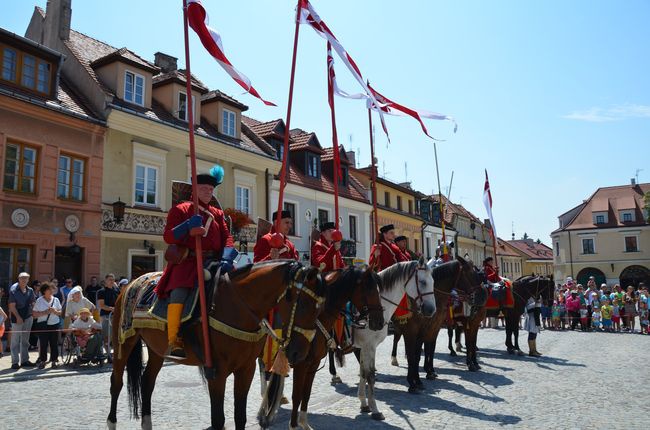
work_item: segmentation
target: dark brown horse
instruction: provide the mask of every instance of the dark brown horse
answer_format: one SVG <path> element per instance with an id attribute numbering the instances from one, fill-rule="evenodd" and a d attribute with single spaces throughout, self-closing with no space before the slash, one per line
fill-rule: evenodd
<path id="1" fill-rule="evenodd" d="M 329 347 L 328 343 L 335 342 L 329 334 L 341 312 L 345 309 L 346 303 L 351 301 L 356 308 L 363 314 L 368 314 L 368 325 L 371 330 L 381 330 L 384 326 L 384 320 L 379 289 L 379 276 L 368 268 L 349 267 L 343 270 L 332 272 L 326 275 L 328 290 L 324 312 L 318 317 L 323 329 L 319 329 L 312 343 L 306 359 L 294 365 L 293 374 L 292 412 L 291 416 L 290 429 L 310 429 L 307 419 L 307 411 L 314 378 L 323 357 L 327 355 Z"/>
<path id="2" fill-rule="evenodd" d="M 255 371 L 255 360 L 259 355 L 266 339 L 259 324 L 271 308 L 277 305 L 284 322 L 282 336 L 287 358 L 291 364 L 304 359 L 309 349 L 309 339 L 316 329 L 316 319 L 321 312 L 326 290 L 317 269 L 304 267 L 295 261 L 281 260 L 250 265 L 229 274 L 228 278 L 221 279 L 208 304 L 210 321 L 210 342 L 214 366 L 207 382 L 210 397 L 212 429 L 224 428 L 224 403 L 226 378 L 234 373 L 234 411 L 236 429 L 245 429 L 247 396 Z M 140 327 L 121 344 L 118 343 L 125 297 L 127 289 L 141 286 L 144 274 L 122 292 L 116 303 L 112 326 L 113 344 L 119 348 L 114 360 L 111 378 L 111 408 L 107 423 L 109 428 L 115 428 L 118 396 L 123 385 L 123 374 L 126 367 L 128 374 L 129 398 L 132 416 L 138 417 L 141 403 L 143 428 L 151 428 L 151 400 L 156 378 L 162 366 L 167 347 L 167 331 Z M 201 326 L 198 321 L 183 330 L 187 358 L 181 364 L 203 367 Z M 148 346 L 149 355 L 146 367 L 142 372 L 142 342 Z M 149 277 L 160 277 L 159 272 Z"/>
<path id="3" fill-rule="evenodd" d="M 393 358 L 396 354 L 397 345 L 400 336 L 404 336 L 408 367 L 407 379 L 410 393 L 418 393 L 424 388 L 419 375 L 419 365 L 423 343 L 425 348 L 425 357 L 424 368 L 427 379 L 434 379 L 436 375 L 433 366 L 433 354 L 427 354 L 431 347 L 435 348 L 435 341 L 441 326 L 445 321 L 448 310 L 448 302 L 454 289 L 460 294 L 470 296 L 481 284 L 481 279 L 473 264 L 457 256 L 457 260 L 446 263 L 433 268 L 432 275 L 434 279 L 436 311 L 432 318 L 424 318 L 419 315 L 413 314 L 403 325 L 394 321 Z"/>

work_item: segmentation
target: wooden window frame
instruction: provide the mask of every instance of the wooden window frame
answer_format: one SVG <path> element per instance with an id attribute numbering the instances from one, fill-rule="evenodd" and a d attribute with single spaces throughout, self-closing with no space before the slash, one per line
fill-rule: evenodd
<path id="1" fill-rule="evenodd" d="M 235 189 L 235 209 L 245 213 L 250 216 L 252 215 L 251 201 L 252 195 L 252 191 L 251 187 L 244 185 L 240 184 L 236 184 Z M 244 211 L 242 206 L 240 206 L 240 201 L 238 194 L 238 189 L 245 190 L 247 191 L 248 209 Z M 243 191 L 242 193 L 242 199 L 243 197 Z"/>
<path id="2" fill-rule="evenodd" d="M 88 158 L 80 156 L 75 154 L 64 152 L 60 152 L 58 160 L 59 162 L 61 157 L 69 157 L 71 161 L 70 168 L 70 181 L 68 185 L 68 197 L 63 197 L 59 196 L 58 192 L 59 180 L 59 173 L 60 167 L 57 161 L 57 172 L 56 191 L 55 191 L 57 199 L 62 200 L 68 202 L 72 202 L 85 203 L 87 200 L 87 195 L 88 163 Z M 72 177 L 74 173 L 73 166 L 73 160 L 78 160 L 83 162 L 84 166 L 82 190 L 82 199 L 77 199 L 70 197 L 73 194 L 71 193 L 72 187 Z"/>
<path id="3" fill-rule="evenodd" d="M 358 224 L 359 217 L 356 215 L 352 214 L 348 214 L 348 223 L 349 239 L 354 241 L 355 242 L 359 242 L 359 222 Z M 354 237 L 352 234 L 352 227 L 354 224 Z M 352 221 L 354 218 L 354 222 Z"/>
<path id="4" fill-rule="evenodd" d="M 16 59 L 15 80 L 5 80 L 0 72 L 0 81 L 8 83 L 16 87 L 23 88 L 40 95 L 50 95 L 52 88 L 54 67 L 53 63 L 42 58 L 35 54 L 28 52 L 26 52 L 16 47 L 4 43 L 0 43 L 0 64 L 4 65 L 4 49 L 7 48 L 13 50 L 16 54 Z M 26 55 L 35 58 L 34 77 L 34 86 L 32 87 L 26 86 L 22 84 L 24 57 Z M 49 68 L 47 87 L 45 92 L 38 90 L 38 74 L 40 64 L 46 64 Z"/>
<path id="5" fill-rule="evenodd" d="M 402 202 L 402 196 L 398 195 L 397 194 L 396 201 L 396 206 L 397 210 L 401 211 L 403 210 L 402 207 L 403 207 Z"/>
<path id="6" fill-rule="evenodd" d="M 124 79 L 123 98 L 126 102 L 134 104 L 138 106 L 144 107 L 146 102 L 146 77 L 133 71 L 129 70 L 125 70 L 124 75 Z M 127 75 L 129 74 L 133 75 L 133 87 L 132 94 L 133 94 L 132 101 L 126 98 L 126 91 Z M 138 103 L 136 100 L 136 86 L 137 88 L 136 82 L 138 77 L 142 78 L 143 83 L 142 88 L 142 103 Z"/>
<path id="7" fill-rule="evenodd" d="M 230 110 L 223 107 L 222 112 L 222 126 L 223 134 L 230 137 L 236 138 L 237 134 L 237 117 L 236 112 Z M 232 129 L 233 133 L 231 134 L 227 132 L 229 128 L 230 118 L 231 114 L 233 118 L 233 127 Z M 224 124 L 226 119 L 227 119 L 228 124 Z M 225 119 L 224 116 L 228 116 Z"/>
<path id="8" fill-rule="evenodd" d="M 10 281 L 10 285 L 17 281 L 17 276 L 20 272 L 17 266 L 17 260 L 18 256 L 17 249 L 21 248 L 29 250 L 29 255 L 28 264 L 25 271 L 33 276 L 34 262 L 34 246 L 25 244 L 21 244 L 9 243 L 0 242 L 0 248 L 13 248 L 13 253 L 11 265 L 11 269 L 12 271 Z"/>
<path id="9" fill-rule="evenodd" d="M 40 160 L 40 153 L 41 147 L 20 141 L 10 139 L 6 139 L 3 157 L 3 161 L 2 190 L 5 192 L 23 195 L 38 196 L 38 195 Z M 31 192 L 20 191 L 20 185 L 16 190 L 5 188 L 6 163 L 7 159 L 6 152 L 9 145 L 15 145 L 19 146 L 20 155 L 20 159 L 18 175 L 16 176 L 19 186 L 23 178 L 23 147 L 27 147 L 34 150 L 36 154 L 34 165 L 34 190 Z"/>
<path id="10" fill-rule="evenodd" d="M 160 208 L 161 206 L 160 194 L 162 186 L 161 185 L 161 168 L 158 166 L 146 163 L 140 161 L 136 161 L 134 169 L 133 196 L 134 205 L 142 207 L 153 208 Z M 148 203 L 147 201 L 147 169 L 152 169 L 156 170 L 156 180 L 155 203 Z M 143 202 L 137 202 L 137 167 L 141 166 L 145 169 Z"/>
<path id="11" fill-rule="evenodd" d="M 387 208 L 391 208 L 390 193 L 389 191 L 384 191 L 384 206 Z"/>

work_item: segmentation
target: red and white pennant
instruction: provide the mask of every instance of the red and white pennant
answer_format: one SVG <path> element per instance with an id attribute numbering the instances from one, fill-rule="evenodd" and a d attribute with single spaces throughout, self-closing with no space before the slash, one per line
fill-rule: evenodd
<path id="1" fill-rule="evenodd" d="M 205 48 L 226 72 L 243 88 L 249 93 L 262 101 L 265 105 L 276 106 L 273 102 L 268 101 L 262 98 L 255 88 L 253 87 L 249 78 L 235 68 L 225 55 L 222 43 L 221 37 L 218 32 L 209 26 L 209 18 L 200 0 L 188 0 L 187 14 L 190 27 L 195 31 Z"/>

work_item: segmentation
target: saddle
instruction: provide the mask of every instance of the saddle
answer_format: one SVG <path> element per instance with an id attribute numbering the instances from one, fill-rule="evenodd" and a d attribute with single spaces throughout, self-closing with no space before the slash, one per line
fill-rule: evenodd
<path id="1" fill-rule="evenodd" d="M 487 300 L 485 305 L 486 309 L 510 308 L 514 306 L 514 299 L 512 289 L 512 284 L 508 279 L 502 278 L 500 282 L 496 283 L 488 282 L 485 285 L 488 295 Z"/>

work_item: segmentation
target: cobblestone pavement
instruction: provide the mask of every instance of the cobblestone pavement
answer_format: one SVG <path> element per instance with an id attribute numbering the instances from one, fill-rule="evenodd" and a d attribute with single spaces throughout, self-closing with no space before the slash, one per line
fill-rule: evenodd
<path id="1" fill-rule="evenodd" d="M 378 369 L 377 396 L 380 409 L 386 416 L 385 422 L 373 422 L 368 415 L 360 414 L 356 391 L 358 367 L 353 357 L 348 356 L 347 366 L 339 372 L 345 384 L 331 387 L 326 365 L 317 375 L 310 405 L 310 424 L 317 429 L 413 429 L 436 428 L 472 429 L 518 428 L 535 429 L 624 429 L 647 428 L 645 418 L 650 394 L 647 359 L 650 348 L 650 337 L 637 334 L 622 334 L 543 331 L 539 338 L 538 349 L 545 355 L 539 359 L 506 355 L 503 345 L 505 335 L 503 330 L 483 329 L 479 335 L 481 372 L 469 373 L 464 365 L 464 354 L 451 358 L 446 348 L 446 333 L 441 333 L 435 365 L 440 375 L 436 381 L 425 381 L 426 392 L 411 396 L 406 390 L 403 348 L 399 353 L 400 367 L 391 367 L 389 356 L 392 336 L 385 341 L 378 352 Z M 69 429 L 104 429 L 109 406 L 109 373 L 70 372 L 64 377 L 43 378 L 47 371 L 25 380 L 14 377 L 5 369 L 7 357 L 0 360 L 0 391 L 3 401 L 0 428 Z M 161 371 L 154 394 L 153 424 L 156 428 L 193 429 L 209 426 L 209 399 L 196 369 L 177 365 L 168 365 Z M 139 429 L 139 422 L 129 420 L 125 387 L 121 393 L 118 428 Z M 249 396 L 249 427 L 257 427 L 255 416 L 259 400 L 259 384 L 256 377 Z M 286 405 L 272 428 L 288 428 L 289 409 Z M 227 429 L 234 428 L 232 401 L 227 398 Z M 525 334 L 521 334 L 520 344 L 526 345 Z M 34 408 L 44 409 L 41 413 L 33 413 Z M 285 392 L 290 393 L 290 379 Z"/>

